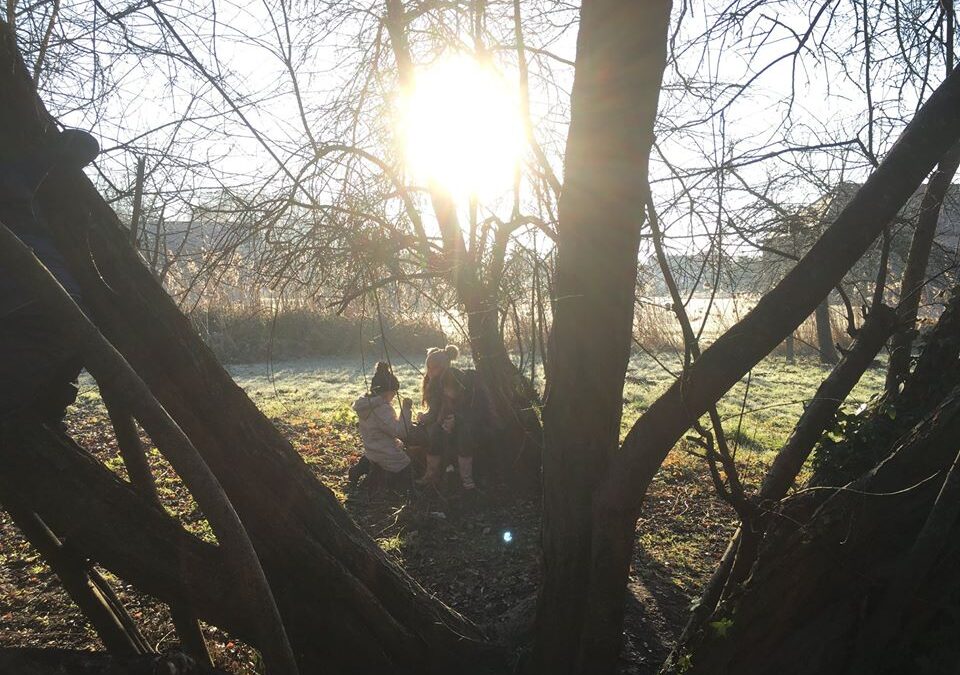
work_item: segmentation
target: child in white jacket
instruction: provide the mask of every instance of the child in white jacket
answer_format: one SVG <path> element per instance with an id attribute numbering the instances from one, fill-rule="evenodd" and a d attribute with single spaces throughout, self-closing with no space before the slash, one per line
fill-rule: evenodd
<path id="1" fill-rule="evenodd" d="M 359 429 L 364 448 L 364 456 L 348 472 L 351 485 L 356 485 L 360 478 L 370 471 L 372 462 L 390 474 L 399 474 L 407 470 L 411 461 L 402 444 L 412 426 L 411 414 L 413 402 L 408 398 L 403 400 L 399 417 L 392 404 L 399 390 L 399 382 L 385 362 L 379 362 L 372 380 L 370 392 L 354 401 L 353 408 L 359 417 Z"/>

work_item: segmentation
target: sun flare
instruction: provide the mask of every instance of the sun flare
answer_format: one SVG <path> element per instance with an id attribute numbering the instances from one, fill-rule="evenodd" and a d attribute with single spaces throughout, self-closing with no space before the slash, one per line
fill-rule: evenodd
<path id="1" fill-rule="evenodd" d="M 465 55 L 443 60 L 418 73 L 414 85 L 402 101 L 402 140 L 406 163 L 415 180 L 436 182 L 456 195 L 489 196 L 510 187 L 522 151 L 524 134 L 516 94 L 493 68 Z"/>

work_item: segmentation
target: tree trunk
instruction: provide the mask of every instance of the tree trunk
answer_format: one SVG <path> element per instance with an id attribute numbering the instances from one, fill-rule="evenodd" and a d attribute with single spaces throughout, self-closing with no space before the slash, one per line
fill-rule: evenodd
<path id="1" fill-rule="evenodd" d="M 860 380 L 893 331 L 896 323 L 896 316 L 893 309 L 880 305 L 869 314 L 858 333 L 856 340 L 836 367 L 818 388 L 813 398 L 805 407 L 788 440 L 778 453 L 764 478 L 756 500 L 759 510 L 751 522 L 748 530 L 741 525 L 735 532 L 721 561 L 705 588 L 671 656 L 671 662 L 686 648 L 686 644 L 704 625 L 722 598 L 730 595 L 746 578 L 753 564 L 769 523 L 771 511 L 786 495 L 814 447 L 853 388 Z"/>
<path id="2" fill-rule="evenodd" d="M 820 363 L 827 365 L 835 365 L 840 360 L 834 343 L 829 302 L 829 295 L 817 307 L 815 313 L 815 321 L 818 345 L 818 351 Z"/>
<path id="3" fill-rule="evenodd" d="M 155 399 L 139 376 L 103 336 L 52 275 L 33 254 L 4 224 L 0 222 L 0 263 L 23 283 L 34 290 L 40 303 L 59 318 L 64 332 L 72 336 L 77 350 L 89 372 L 123 399 L 181 477 L 199 506 L 203 509 L 213 532 L 232 561 L 231 569 L 225 570 L 236 584 L 237 592 L 246 599 L 248 611 L 261 618 L 256 642 L 267 668 L 277 675 L 297 675 L 297 666 L 270 588 L 247 532 L 218 481 L 189 439 Z M 45 179 L 49 181 L 59 172 L 52 168 Z"/>
<path id="4" fill-rule="evenodd" d="M 899 305 L 902 327 L 894 336 L 891 342 L 887 376 L 885 386 L 887 391 L 895 396 L 910 369 L 910 358 L 919 306 L 923 291 L 930 253 L 945 198 L 960 164 L 960 143 L 956 143 L 941 161 L 929 180 L 921 202 L 917 225 L 912 239 L 901 283 Z"/>
<path id="5" fill-rule="evenodd" d="M 482 632 L 419 587 L 350 519 L 331 492 L 319 483 L 286 439 L 269 422 L 228 375 L 129 245 L 129 233 L 86 178 L 78 176 L 51 176 L 37 196 L 60 248 L 81 286 L 89 315 L 141 376 L 213 470 L 237 510 L 260 555 L 303 672 L 364 673 L 445 672 L 453 668 L 465 672 L 488 672 L 504 667 L 500 651 L 489 646 Z M 11 152 L 26 152 L 54 134 L 56 126 L 33 91 L 8 27 L 0 28 L 0 72 L 5 74 L 0 96 L 0 142 Z"/>
<path id="6" fill-rule="evenodd" d="M 949 398 L 951 390 L 960 385 L 960 342 L 960 296 L 955 296 L 935 328 L 926 338 L 924 350 L 903 394 L 890 402 L 876 405 L 845 441 L 849 447 L 866 453 L 870 461 L 863 464 L 867 469 L 882 462 L 894 444 L 909 436 L 914 428 L 928 416 L 931 410 Z M 738 568 L 729 573 L 729 583 L 723 604 L 713 617 L 701 614 L 699 623 L 691 622 L 665 667 L 666 672 L 682 671 L 685 659 L 699 642 L 713 637 L 706 622 L 708 618 L 716 619 L 711 626 L 726 622 L 739 600 L 743 583 L 751 584 L 749 573 L 759 574 L 763 559 L 752 567 L 758 552 L 766 551 L 788 523 L 800 527 L 819 504 L 831 494 L 831 488 L 823 488 L 819 491 L 803 493 L 791 503 L 770 501 L 777 493 L 786 493 L 796 466 L 798 444 L 822 410 L 807 418 L 810 406 L 764 480 L 761 493 L 768 501 L 761 504 L 763 517 L 756 521 L 765 529 L 731 541 L 731 547 L 738 546 L 737 559 Z M 882 336 L 891 332 L 896 323 L 893 311 L 888 309 L 879 319 L 868 317 L 857 340 L 864 345 L 882 343 Z M 885 642 L 873 638 L 889 629 L 886 619 L 897 612 L 896 603 L 861 624 L 862 637 L 870 646 Z M 903 588 L 903 575 L 910 575 L 920 567 L 905 565 L 903 574 L 895 574 L 891 581 L 894 587 Z M 785 560 L 777 563 L 780 572 L 790 577 L 798 573 Z M 713 601 L 709 611 L 716 605 L 715 588 L 710 588 L 703 594 Z M 836 380 L 834 374 L 844 368 L 851 351 L 830 377 Z M 851 672 L 876 672 L 876 667 Z M 857 658 L 863 658 L 864 650 L 859 648 Z M 928 553 L 921 557 L 929 564 Z M 792 459 L 785 453 L 791 448 Z"/>
<path id="7" fill-rule="evenodd" d="M 671 4 L 668 0 L 641 3 L 628 0 L 585 0 L 582 6 L 564 186 L 560 201 L 555 285 L 556 307 L 548 352 L 547 393 L 544 410 L 544 450 L 543 579 L 538 606 L 532 667 L 544 674 L 611 672 L 619 650 L 619 624 L 625 586 L 612 606 L 588 616 L 592 497 L 596 481 L 619 440 L 623 384 L 630 353 L 638 251 L 649 157 L 665 55 Z"/>
<path id="8" fill-rule="evenodd" d="M 146 451 L 141 442 L 134 418 L 122 403 L 122 399 L 114 399 L 107 390 L 101 389 L 102 398 L 106 406 L 116 437 L 118 448 L 132 485 L 162 509 L 154 478 L 147 460 Z M 200 664 L 213 665 L 198 621 L 188 611 L 177 605 L 171 605 L 169 609 L 183 651 Z"/>
<path id="9" fill-rule="evenodd" d="M 510 233 L 502 223 L 497 230 L 485 281 L 480 272 L 480 254 L 466 247 L 454 200 L 441 186 L 431 184 L 429 191 L 432 207 L 440 230 L 447 275 L 457 295 L 457 300 L 467 315 L 470 346 L 481 379 L 493 398 L 492 403 L 503 427 L 503 437 L 496 440 L 494 451 L 503 456 L 495 458 L 500 470 L 511 472 L 510 481 L 526 489 L 539 487 L 540 456 L 542 445 L 542 428 L 535 410 L 539 403 L 536 390 L 510 359 L 499 328 L 497 298 L 503 270 L 503 260 Z M 414 65 L 407 38 L 407 17 L 403 0 L 386 0 L 386 26 L 395 58 L 402 90 L 408 90 L 414 82 Z"/>
<path id="10" fill-rule="evenodd" d="M 495 471 L 499 478 L 521 490 L 534 492 L 540 488 L 540 474 L 542 435 L 536 408 L 537 395 L 532 383 L 519 370 L 509 357 L 499 329 L 497 305 L 492 302 L 477 302 L 467 305 L 467 323 L 473 357 L 479 375 L 492 399 L 491 404 L 497 419 L 498 434 L 485 450 L 491 454 Z"/>
<path id="11" fill-rule="evenodd" d="M 811 486 L 834 486 L 846 484 L 861 475 L 883 458 L 886 448 L 869 441 L 871 435 L 883 438 L 904 435 L 920 421 L 927 410 L 946 395 L 953 386 L 960 383 L 960 296 L 955 292 L 935 325 L 925 336 L 923 349 L 912 372 L 897 396 L 886 395 L 867 409 L 857 424 L 860 429 L 869 424 L 872 435 L 856 434 L 848 435 L 835 443 L 825 442 L 819 450 L 815 469 L 809 480 Z"/>
<path id="12" fill-rule="evenodd" d="M 139 244 L 140 224 L 142 213 L 142 203 L 145 174 L 145 158 L 140 156 L 137 160 L 137 166 L 130 227 L 130 238 L 132 246 L 139 251 Z"/>
<path id="13" fill-rule="evenodd" d="M 825 378 L 804 410 L 787 441 L 775 458 L 762 483 L 759 495 L 760 502 L 778 501 L 786 495 L 817 442 L 835 416 L 839 408 L 870 366 L 894 329 L 896 318 L 893 310 L 880 304 L 872 309 L 859 330 L 855 341 L 836 368 Z"/>
<path id="14" fill-rule="evenodd" d="M 921 591 L 924 581 L 950 545 L 952 533 L 960 515 L 960 453 L 957 453 L 944 481 L 939 493 L 909 553 L 903 557 L 871 619 L 861 629 L 853 668 L 858 672 L 876 672 L 882 669 L 884 654 L 874 646 L 893 644 L 899 639 L 901 648 L 909 645 L 909 639 L 903 640 L 904 615 Z"/>
<path id="15" fill-rule="evenodd" d="M 244 640 L 251 642 L 256 638 L 256 617 L 249 616 L 231 579 L 222 572 L 230 566 L 219 547 L 201 541 L 187 532 L 171 517 L 106 468 L 64 435 L 36 425 L 15 425 L 7 423 L 0 430 L 0 456 L 4 469 L 0 474 L 0 493 L 30 508 L 77 551 L 135 585 L 139 589 L 164 601 L 188 607 L 208 622 L 222 626 Z"/>
<path id="16" fill-rule="evenodd" d="M 841 406 L 875 358 L 894 330 L 896 317 L 890 308 L 881 305 L 874 308 L 862 326 L 855 342 L 830 374 L 819 386 L 812 400 L 808 403 L 785 445 L 781 449 L 764 477 L 758 497 L 761 515 L 751 523 L 751 531 L 741 533 L 736 559 L 727 583 L 728 592 L 731 587 L 742 582 L 749 573 L 769 521 L 769 509 L 786 496 L 817 442 L 825 432 Z"/>
<path id="17" fill-rule="evenodd" d="M 588 580 L 578 577 L 581 568 L 568 567 L 569 577 L 559 587 L 572 588 L 586 584 L 589 589 L 590 620 L 584 623 L 584 630 L 604 631 L 611 644 L 619 637 L 623 595 L 627 580 L 640 505 L 650 482 L 668 453 L 691 424 L 815 310 L 903 206 L 942 155 L 960 136 L 960 71 L 954 70 L 921 108 L 891 150 L 831 226 L 776 287 L 766 294 L 749 314 L 715 341 L 633 425 L 619 451 L 612 454 L 601 482 L 592 494 L 593 523 Z M 609 659 L 605 660 L 602 672 L 610 672 Z"/>

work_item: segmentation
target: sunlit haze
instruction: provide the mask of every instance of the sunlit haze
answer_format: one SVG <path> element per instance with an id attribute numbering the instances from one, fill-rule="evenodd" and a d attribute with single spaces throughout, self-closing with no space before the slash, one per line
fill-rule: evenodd
<path id="1" fill-rule="evenodd" d="M 414 85 L 401 102 L 400 130 L 406 162 L 414 180 L 436 182 L 457 196 L 473 195 L 488 196 L 509 188 L 523 147 L 523 127 L 515 91 L 494 68 L 468 57 L 454 57 L 436 63 L 418 72 Z"/>

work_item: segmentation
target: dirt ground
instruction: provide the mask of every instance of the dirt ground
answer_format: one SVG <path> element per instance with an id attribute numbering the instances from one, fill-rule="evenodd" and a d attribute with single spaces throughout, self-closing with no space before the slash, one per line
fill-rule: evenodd
<path id="1" fill-rule="evenodd" d="M 347 487 L 346 468 L 358 456 L 359 442 L 351 420 L 334 418 L 323 423 L 307 420 L 275 419 L 325 484 L 336 492 L 351 515 L 430 592 L 478 623 L 496 630 L 518 630 L 532 609 L 538 577 L 539 507 L 535 500 L 513 496 L 502 488 L 484 487 L 468 498 L 454 487 L 444 494 L 434 491 L 400 492 Z M 696 459 L 676 453 L 654 482 L 638 530 L 638 544 L 629 590 L 622 673 L 631 675 L 653 673 L 664 658 L 694 596 L 719 556 L 732 523 L 729 511 L 712 496 L 707 477 Z M 59 582 L 4 515 L 0 519 L 0 646 L 52 646 L 87 649 L 101 649 L 98 639 L 60 587 Z M 147 638 L 161 651 L 175 647 L 176 638 L 163 605 L 110 577 Z M 75 438 L 123 475 L 107 420 L 90 401 L 72 413 L 68 423 Z M 169 468 L 155 452 L 151 457 L 166 507 L 202 537 L 207 527 Z M 217 665 L 234 673 L 259 673 L 256 653 L 218 629 L 205 627 Z"/>

